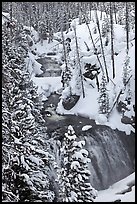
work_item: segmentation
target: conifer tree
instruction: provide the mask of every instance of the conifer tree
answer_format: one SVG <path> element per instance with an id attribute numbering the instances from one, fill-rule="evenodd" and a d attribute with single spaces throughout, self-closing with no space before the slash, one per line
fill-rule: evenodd
<path id="1" fill-rule="evenodd" d="M 130 76 L 131 71 L 130 64 L 130 58 L 128 54 L 127 54 L 124 62 L 123 71 L 123 85 L 126 86 L 126 84 L 128 80 L 128 79 Z"/>
<path id="2" fill-rule="evenodd" d="M 131 71 L 130 62 L 130 58 L 127 52 L 126 57 L 124 62 L 123 71 L 123 84 L 126 91 L 126 99 L 129 104 L 130 104 L 131 100 L 131 92 L 130 81 L 128 81 L 131 76 Z"/>
<path id="3" fill-rule="evenodd" d="M 63 157 L 63 163 L 61 175 L 62 187 L 62 194 L 61 194 L 63 203 L 64 202 L 93 202 L 97 195 L 97 191 L 92 187 L 89 181 L 90 172 L 88 169 L 88 162 L 89 164 L 90 160 L 88 157 L 88 151 L 83 148 L 84 144 L 85 146 L 85 141 L 77 141 L 77 137 L 73 128 L 70 124 L 68 127 L 68 131 L 65 135 L 62 151 Z"/>
<path id="4" fill-rule="evenodd" d="M 109 98 L 107 90 L 107 84 L 106 79 L 103 73 L 102 75 L 102 79 L 100 85 L 100 90 L 99 88 L 100 95 L 98 99 L 99 107 L 99 113 L 104 114 L 106 114 L 106 117 L 109 111 L 109 107 L 110 109 L 109 104 Z"/>
<path id="5" fill-rule="evenodd" d="M 107 37 L 109 32 L 110 32 L 110 25 L 109 21 L 107 17 L 104 17 L 102 24 L 102 30 L 101 31 L 102 37 Z"/>
<path id="6" fill-rule="evenodd" d="M 16 46 L 10 42 L 9 33 L 4 29 L 2 38 L 3 42 L 3 63 L 2 61 L 3 69 L 3 76 L 2 80 L 3 92 L 3 99 L 2 108 L 3 106 L 2 125 L 3 129 L 2 130 L 3 135 L 2 136 L 3 141 L 2 148 L 3 153 L 2 158 L 2 174 L 3 178 L 2 183 L 2 197 L 3 201 L 13 202 L 34 202 L 32 201 L 53 202 L 55 196 L 53 191 L 50 190 L 50 181 L 48 177 L 48 171 L 49 167 L 45 162 L 49 160 L 50 161 L 49 155 L 46 149 L 46 141 L 41 145 L 43 136 L 46 139 L 46 133 L 40 130 L 40 123 L 44 128 L 44 124 L 40 120 L 36 120 L 35 116 L 38 109 L 38 98 L 35 94 L 34 90 L 26 72 L 26 67 L 24 61 L 24 49 L 20 47 Z"/>
<path id="7" fill-rule="evenodd" d="M 70 68 L 69 57 L 69 51 L 67 45 L 66 45 L 64 36 L 63 31 L 63 20 L 62 18 L 61 33 L 62 37 L 63 51 L 64 57 L 65 67 L 62 74 L 62 79 L 61 81 L 63 85 L 63 88 L 68 87 L 70 86 L 69 82 L 70 82 L 72 75 Z"/>

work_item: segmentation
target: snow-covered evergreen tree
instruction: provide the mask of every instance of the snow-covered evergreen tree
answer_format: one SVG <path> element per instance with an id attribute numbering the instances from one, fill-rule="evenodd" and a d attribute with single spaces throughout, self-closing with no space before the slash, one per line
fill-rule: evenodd
<path id="1" fill-rule="evenodd" d="M 42 21 L 40 22 L 39 23 L 39 30 L 38 30 L 40 38 L 41 45 L 43 45 L 43 40 L 47 40 L 47 25 L 46 21 Z"/>
<path id="2" fill-rule="evenodd" d="M 82 68 L 80 60 L 81 55 L 80 57 L 80 54 L 78 40 L 77 34 L 76 31 L 76 22 L 75 22 L 72 27 L 73 27 L 74 31 L 75 38 L 76 48 L 76 52 L 75 67 L 75 71 L 74 75 L 75 87 L 74 94 L 78 95 L 79 97 L 82 93 L 84 99 L 85 95 L 83 77 Z M 73 86 L 74 88 L 74 85 Z"/>
<path id="3" fill-rule="evenodd" d="M 108 33 L 110 32 L 110 26 L 109 19 L 106 17 L 103 18 L 102 26 L 102 30 L 101 31 L 102 37 L 108 37 Z"/>
<path id="4" fill-rule="evenodd" d="M 62 26 L 61 33 L 62 37 L 63 51 L 64 60 L 65 64 L 64 68 L 62 72 L 62 77 L 61 81 L 63 86 L 63 88 L 69 87 L 70 85 L 69 83 L 71 79 L 72 75 L 70 65 L 70 60 L 69 56 L 70 48 L 70 43 L 68 46 L 69 41 L 67 39 L 65 42 L 65 40 L 63 32 L 63 24 L 62 22 Z M 62 20 L 63 22 L 63 19 Z"/>
<path id="5" fill-rule="evenodd" d="M 77 141 L 77 137 L 73 128 L 70 124 L 68 127 L 68 131 L 65 135 L 62 150 L 63 162 L 62 169 L 60 177 L 61 182 L 62 180 L 61 187 L 61 198 L 63 202 L 93 202 L 97 195 L 97 191 L 92 187 L 89 181 L 90 172 L 88 169 L 88 162 L 89 164 L 90 160 L 88 157 L 88 151 L 83 148 L 84 144 L 85 146 L 85 141 Z"/>
<path id="6" fill-rule="evenodd" d="M 3 30 L 3 34 L 2 38 L 3 42 L 3 56 L 4 56 L 2 64 L 3 66 L 3 76 L 2 80 L 3 92 L 3 102 L 2 106 L 3 108 L 2 123 L 3 131 L 2 129 L 3 136 L 2 134 L 3 141 L 2 148 L 3 152 L 2 159 L 2 174 L 3 178 L 2 183 L 2 197 L 3 201 L 13 202 L 34 202 L 32 201 L 53 202 L 55 196 L 53 191 L 50 188 L 50 181 L 48 177 L 49 166 L 47 165 L 52 165 L 52 159 L 46 149 L 46 132 L 40 130 L 44 129 L 45 124 L 40 115 L 38 107 L 38 97 L 35 92 L 36 91 L 27 73 L 24 59 L 26 55 L 23 55 L 26 51 L 21 47 L 14 44 L 13 42 L 11 43 L 9 39 L 9 34 L 7 30 Z M 44 140 L 41 138 L 44 137 Z"/>
<path id="7" fill-rule="evenodd" d="M 129 80 L 131 76 L 131 71 L 130 62 L 130 58 L 127 52 L 126 57 L 124 62 L 123 71 L 123 84 L 125 88 L 126 92 L 126 96 L 125 101 L 126 99 L 129 105 L 131 101 L 131 97 L 132 99 L 131 95 L 132 97 L 131 89 L 130 84 L 130 80 Z"/>
<path id="8" fill-rule="evenodd" d="M 102 79 L 100 85 L 99 91 L 100 93 L 99 92 L 100 95 L 98 99 L 99 107 L 99 113 L 104 114 L 106 114 L 107 115 L 109 111 L 109 97 L 107 89 L 107 84 L 106 79 L 104 74 L 102 74 Z"/>
<path id="9" fill-rule="evenodd" d="M 127 54 L 124 62 L 123 71 L 123 84 L 125 87 L 128 80 L 128 78 L 129 78 L 131 73 L 130 62 L 130 58 L 128 54 Z"/>

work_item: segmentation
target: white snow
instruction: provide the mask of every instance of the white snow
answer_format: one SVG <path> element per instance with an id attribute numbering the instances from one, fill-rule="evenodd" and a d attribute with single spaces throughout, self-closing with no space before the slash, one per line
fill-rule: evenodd
<path id="1" fill-rule="evenodd" d="M 2 25 L 4 25 L 4 23 L 8 21 L 10 18 L 10 14 L 6 12 L 2 12 Z"/>
<path id="2" fill-rule="evenodd" d="M 70 110 L 65 110 L 62 105 L 62 97 L 66 97 L 69 90 L 66 88 L 63 92 L 57 107 L 56 112 L 63 115 L 68 114 L 78 115 L 89 118 L 95 120 L 96 124 L 102 124 L 109 126 L 113 129 L 117 129 L 123 131 L 128 135 L 132 132 L 131 131 L 135 132 L 135 129 L 129 124 L 125 124 L 121 122 L 121 115 L 117 111 L 115 107 L 111 113 L 109 119 L 103 114 L 99 114 L 99 106 L 97 101 L 99 96 L 99 93 L 97 89 L 96 81 L 94 78 L 93 80 L 87 79 L 87 81 L 84 81 L 85 97 L 83 99 L 82 94 L 76 105 Z M 113 105 L 114 101 L 119 93 L 123 86 L 122 82 L 123 70 L 124 61 L 126 57 L 126 32 L 122 25 L 114 24 L 114 51 L 119 54 L 114 56 L 115 62 L 115 74 L 116 76 L 113 80 L 112 73 L 111 48 L 110 34 L 109 37 L 109 42 L 108 46 L 104 46 L 104 50 L 105 54 L 108 71 L 110 79 L 109 83 L 107 85 L 107 89 L 109 94 L 110 104 L 110 109 Z M 85 63 L 90 63 L 99 65 L 97 57 L 94 53 L 92 42 L 89 34 L 88 29 L 85 23 L 78 25 L 78 19 L 74 19 L 71 24 L 71 27 L 77 26 L 76 27 L 77 36 L 82 67 L 83 68 Z M 42 94 L 43 100 L 46 100 L 49 95 L 55 91 L 61 93 L 62 87 L 61 81 L 61 77 L 36 77 L 36 73 L 40 73 L 41 72 L 39 64 L 35 62 L 36 56 L 29 55 L 32 62 L 29 67 L 29 69 L 32 74 L 32 79 L 38 87 L 38 93 Z M 43 40 L 43 45 L 39 42 L 35 45 L 37 49 L 37 56 L 45 56 L 49 52 L 56 52 L 56 56 L 54 56 L 59 62 L 63 53 L 62 46 L 58 41 L 54 39 L 52 43 L 48 43 L 47 40 Z M 135 39 L 134 41 L 135 33 L 131 29 L 129 39 L 130 39 L 129 48 L 130 65 L 132 72 L 132 76 L 130 82 L 131 83 L 132 99 L 131 105 L 135 104 Z M 64 31 L 64 38 L 71 37 L 71 46 L 70 59 L 77 55 L 76 54 L 74 32 L 73 28 L 66 34 Z M 94 34 L 93 31 L 95 26 L 95 22 L 91 21 L 89 24 L 93 39 L 96 43 L 96 48 L 101 51 L 100 45 L 100 41 L 98 33 Z M 73 90 L 75 90 L 75 77 L 71 80 L 71 85 L 73 86 Z M 100 60 L 104 68 L 103 57 L 99 54 Z M 54 35 L 57 38 L 61 38 L 61 34 L 59 32 Z M 95 13 L 94 11 L 90 12 L 93 20 Z M 84 42 L 86 42 L 90 50 L 88 52 Z M 101 80 L 102 72 L 98 75 L 99 81 Z M 131 109 L 131 113 L 126 113 L 127 116 L 134 114 Z M 100 19 L 100 28 L 103 22 Z M 84 131 L 89 127 L 83 127 Z M 100 12 L 98 12 L 98 17 L 100 16 Z M 102 41 L 105 42 L 105 37 Z M 32 63 L 34 67 L 32 69 Z M 62 65 L 62 70 L 64 65 Z"/>
<path id="3" fill-rule="evenodd" d="M 76 201 L 77 199 L 77 193 L 76 193 L 73 191 L 70 192 L 71 196 L 69 199 L 70 199 L 70 202 Z"/>
<path id="4" fill-rule="evenodd" d="M 82 127 L 82 131 L 86 131 L 92 128 L 92 125 L 86 125 Z"/>
<path id="5" fill-rule="evenodd" d="M 78 161 L 72 161 L 71 165 L 71 169 L 79 169 L 80 167 L 80 165 Z"/>
<path id="6" fill-rule="evenodd" d="M 80 152 L 75 152 L 72 157 L 76 159 L 76 160 L 81 159 L 79 160 L 83 160 L 83 158 L 84 158 L 81 152 L 79 151 Z"/>
<path id="7" fill-rule="evenodd" d="M 81 147 L 85 146 L 85 141 L 84 140 L 82 141 L 77 141 L 79 142 L 75 141 L 73 142 L 73 146 L 76 147 L 78 147 L 83 148 Z"/>
<path id="8" fill-rule="evenodd" d="M 43 161 L 35 156 L 31 155 L 28 157 L 26 158 L 28 159 L 32 162 L 36 164 L 38 166 L 44 163 L 43 162 Z"/>
<path id="9" fill-rule="evenodd" d="M 76 139 L 76 135 L 74 134 L 69 136 L 68 133 L 65 133 L 65 137 L 69 139 L 70 140 L 75 140 Z"/>
<path id="10" fill-rule="evenodd" d="M 35 77 L 35 75 L 32 79 L 34 83 L 38 88 L 38 93 L 41 94 L 42 94 L 42 98 L 43 100 L 47 100 L 47 97 L 51 95 L 51 93 L 53 93 L 57 91 L 61 88 L 61 77 Z"/>
<path id="11" fill-rule="evenodd" d="M 118 182 L 114 184 L 107 189 L 106 190 L 98 191 L 98 196 L 95 200 L 95 202 L 112 202 L 116 200 L 121 199 L 121 202 L 135 202 L 135 173 L 132 173 L 132 174 Z M 128 190 L 130 186 L 132 186 L 130 190 Z"/>

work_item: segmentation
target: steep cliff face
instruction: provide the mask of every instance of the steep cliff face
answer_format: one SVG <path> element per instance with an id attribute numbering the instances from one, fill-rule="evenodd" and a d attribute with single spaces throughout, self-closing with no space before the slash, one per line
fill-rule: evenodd
<path id="1" fill-rule="evenodd" d="M 89 158 L 91 159 L 91 163 L 89 163 L 89 168 L 91 173 L 90 180 L 93 187 L 98 190 L 102 190 L 107 188 L 114 183 L 122 179 L 130 174 L 135 171 L 134 170 L 135 146 L 135 134 L 131 132 L 131 135 L 127 135 L 123 132 L 117 130 L 113 130 L 109 127 L 102 125 L 96 125 L 92 120 L 92 128 L 86 131 L 81 131 L 81 128 L 84 121 L 86 121 L 85 118 L 82 122 L 82 119 L 78 126 L 79 119 L 75 116 L 68 116 L 73 118 L 71 120 L 67 118 L 63 124 L 62 120 L 57 122 L 58 128 L 54 122 L 54 131 L 52 128 L 50 145 L 52 142 L 51 152 L 55 157 L 55 159 L 59 167 L 61 163 L 60 149 L 63 137 L 63 136 L 67 128 L 67 121 L 72 124 L 78 136 L 79 140 L 85 140 L 86 142 L 85 149 L 87 149 L 89 153 Z M 52 176 L 54 174 L 51 172 Z M 53 177 L 55 178 L 55 173 Z"/>

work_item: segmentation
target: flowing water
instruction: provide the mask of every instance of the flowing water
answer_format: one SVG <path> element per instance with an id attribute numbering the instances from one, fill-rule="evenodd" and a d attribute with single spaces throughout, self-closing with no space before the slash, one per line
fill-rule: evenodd
<path id="1" fill-rule="evenodd" d="M 130 135 L 126 135 L 125 133 L 118 130 L 112 130 L 110 127 L 102 125 L 96 125 L 95 121 L 81 116 L 69 115 L 65 115 L 61 116 L 56 113 L 56 111 L 51 108 L 52 115 L 49 117 L 45 117 L 47 127 L 47 131 L 51 139 L 51 151 L 54 155 L 59 166 L 61 159 L 59 142 L 61 146 L 63 140 L 65 132 L 67 132 L 68 125 L 72 125 L 78 137 L 78 140 L 85 140 L 86 142 L 85 149 L 87 149 L 89 153 L 89 157 L 91 160 L 91 164 L 90 162 L 89 167 L 91 174 L 90 179 L 92 186 L 98 190 L 102 190 L 107 188 L 114 183 L 122 179 L 130 174 L 134 172 L 135 144 L 135 135 L 132 131 Z M 49 97 L 49 101 L 52 101 L 55 106 L 54 101 L 55 100 L 56 104 L 60 97 L 54 94 Z M 82 127 L 86 125 L 90 125 L 93 127 L 86 131 L 82 131 Z M 45 110 L 48 105 L 48 101 L 47 100 L 45 107 Z M 48 108 L 49 112 L 50 110 L 49 106 Z"/>
<path id="2" fill-rule="evenodd" d="M 41 70 L 44 72 L 41 74 L 37 76 L 39 77 L 52 77 L 61 76 L 61 70 L 60 65 L 56 59 L 56 58 L 48 56 L 45 57 L 37 59 L 38 62 L 42 65 Z"/>
<path id="3" fill-rule="evenodd" d="M 60 166 L 61 158 L 60 153 L 60 149 L 64 135 L 67 130 L 68 124 L 73 126 L 77 136 L 78 136 L 78 140 L 85 140 L 86 142 L 85 149 L 87 149 L 89 153 L 89 156 L 91 160 L 89 167 L 91 174 L 90 179 L 92 186 L 98 190 L 102 190 L 107 188 L 114 183 L 122 179 L 130 174 L 134 172 L 135 148 L 135 135 L 132 131 L 130 135 L 127 135 L 123 132 L 117 130 L 113 130 L 109 127 L 102 125 L 96 125 L 95 121 L 90 119 L 79 116 L 71 115 L 65 115 L 61 116 L 56 113 L 56 107 L 59 101 L 59 94 L 52 94 L 49 98 L 44 105 L 44 109 L 52 114 L 48 115 L 46 111 L 44 116 L 45 120 L 45 123 L 47 127 L 47 132 L 49 135 L 51 143 L 50 148 L 50 152 L 55 156 L 58 166 Z M 92 125 L 92 128 L 88 130 L 83 132 L 81 128 L 85 125 Z M 55 182 L 55 174 L 54 169 L 51 169 L 51 177 Z M 54 188 L 58 189 L 57 184 L 54 183 Z M 49 59 L 49 66 L 51 65 L 51 61 Z M 44 72 L 41 77 L 45 76 Z"/>

